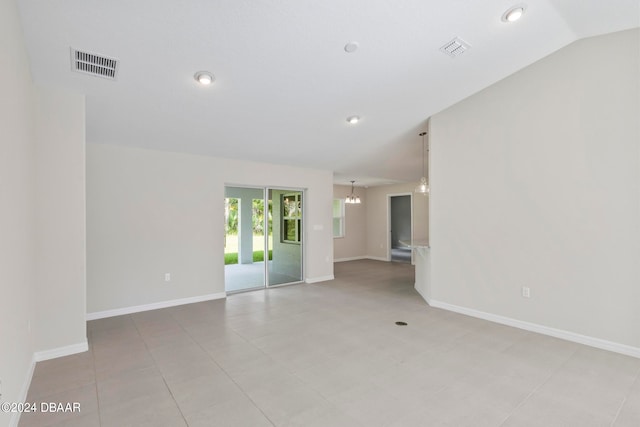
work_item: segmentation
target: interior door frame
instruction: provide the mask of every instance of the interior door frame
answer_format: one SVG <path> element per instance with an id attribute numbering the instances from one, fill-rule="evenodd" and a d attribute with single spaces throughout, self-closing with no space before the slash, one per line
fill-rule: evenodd
<path id="1" fill-rule="evenodd" d="M 392 197 L 403 196 L 409 196 L 410 200 L 410 211 L 409 213 L 410 217 L 411 239 L 411 244 L 413 244 L 414 234 L 414 217 L 413 213 L 414 209 L 413 202 L 413 192 L 404 192 L 402 193 L 393 193 L 387 194 L 387 228 L 386 232 L 387 238 L 387 261 L 392 261 L 392 257 L 391 218 L 391 201 Z M 411 265 L 415 265 L 414 255 L 414 251 L 412 248 L 411 253 Z"/>

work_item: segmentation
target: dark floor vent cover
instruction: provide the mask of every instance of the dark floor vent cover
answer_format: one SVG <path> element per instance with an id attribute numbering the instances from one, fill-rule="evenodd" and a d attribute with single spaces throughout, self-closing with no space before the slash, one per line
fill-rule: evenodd
<path id="1" fill-rule="evenodd" d="M 79 72 L 112 80 L 116 79 L 118 69 L 119 61 L 116 59 L 92 53 L 82 51 L 71 48 L 71 52 L 72 70 Z"/>
<path id="2" fill-rule="evenodd" d="M 402 321 L 399 321 L 395 322 L 395 324 L 400 326 L 404 326 L 409 325 L 406 322 Z"/>

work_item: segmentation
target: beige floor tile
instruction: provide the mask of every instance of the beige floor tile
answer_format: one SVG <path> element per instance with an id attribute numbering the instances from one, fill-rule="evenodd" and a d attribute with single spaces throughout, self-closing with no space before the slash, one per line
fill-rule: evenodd
<path id="1" fill-rule="evenodd" d="M 99 382 L 97 386 L 99 403 L 104 408 L 118 405 L 138 399 L 142 396 L 147 397 L 165 397 L 169 396 L 169 391 L 159 370 L 155 366 L 143 369 L 124 373 Z"/>
<path id="2" fill-rule="evenodd" d="M 635 427 L 640 425 L 640 360 L 430 307 L 413 289 L 414 277 L 411 265 L 364 260 L 335 264 L 335 280 L 318 284 L 299 285 L 234 295 L 228 298 L 92 321 L 87 326 L 90 352 L 37 364 L 28 398 L 82 403 L 81 414 L 25 414 L 20 426 L 187 426 L 332 426 L 394 426 L 604 426 Z M 408 322 L 407 327 L 394 325 L 397 320 Z"/>
<path id="3" fill-rule="evenodd" d="M 170 384 L 170 389 L 173 396 L 183 414 L 192 414 L 210 406 L 217 405 L 244 397 L 245 395 L 238 386 L 225 375 L 216 375 L 212 376 L 202 376 L 187 380 Z"/>
<path id="4" fill-rule="evenodd" d="M 158 368 L 161 372 L 165 380 L 169 384 L 189 380 L 201 376 L 205 376 L 224 375 L 224 371 L 212 360 L 208 360 L 206 361 L 202 361 L 186 363 L 179 361 L 159 365 Z"/>
<path id="5" fill-rule="evenodd" d="M 65 424 L 78 425 L 79 420 L 85 420 L 89 423 L 94 418 L 91 414 L 98 414 L 98 404 L 95 384 L 89 384 L 78 388 L 70 389 L 34 399 L 28 400 L 31 404 L 35 404 L 36 411 L 22 414 L 20 422 L 21 427 L 46 427 Z"/>
<path id="6" fill-rule="evenodd" d="M 171 365 L 180 362 L 187 364 L 196 363 L 202 363 L 212 361 L 211 357 L 203 348 L 193 341 L 181 342 L 174 344 L 168 344 L 161 347 L 154 348 L 149 351 L 158 366 Z"/>
<path id="7" fill-rule="evenodd" d="M 324 427 L 328 426 L 335 427 L 364 427 L 364 424 L 362 424 L 355 419 L 339 409 L 331 405 L 324 405 L 319 407 L 314 407 L 295 415 L 286 421 L 284 425 L 291 427 Z"/>
<path id="8" fill-rule="evenodd" d="M 154 396 L 141 396 L 136 399 L 123 401 L 111 406 L 106 407 L 100 406 L 100 418 L 102 427 L 178 427 L 187 425 L 175 401 L 169 396 L 160 397 Z"/>
<path id="9" fill-rule="evenodd" d="M 96 374 L 96 378 L 98 382 L 135 371 L 155 367 L 155 362 L 151 355 L 148 351 L 129 351 L 123 350 L 118 356 L 114 356 L 107 358 L 95 358 Z"/>
<path id="10" fill-rule="evenodd" d="M 626 399 L 623 404 L 614 424 L 615 427 L 635 427 L 640 426 L 640 387 L 637 386 Z M 636 385 L 640 384 L 638 381 Z"/>
<path id="11" fill-rule="evenodd" d="M 99 413 L 97 410 L 92 412 L 82 412 L 78 414 L 74 414 L 66 418 L 61 418 L 58 416 L 53 416 L 48 421 L 52 423 L 43 424 L 47 427 L 100 427 Z M 27 427 L 32 425 L 25 422 L 25 419 L 21 419 L 19 426 L 22 427 L 26 426 Z"/>
<path id="12" fill-rule="evenodd" d="M 270 422 L 266 416 L 247 398 L 235 400 L 208 407 L 196 412 L 186 415 L 186 417 L 189 427 L 272 427 L 274 424 Z"/>
<path id="13" fill-rule="evenodd" d="M 565 427 L 569 426 L 592 427 L 601 427 L 610 426 L 613 421 L 613 417 L 593 411 L 588 405 L 577 405 L 571 402 L 563 401 L 557 396 L 540 395 L 535 394 L 529 398 L 509 416 L 502 426 L 507 427 Z"/>
<path id="14" fill-rule="evenodd" d="M 254 403 L 266 417 L 276 425 L 287 425 L 289 419 L 294 418 L 307 411 L 317 408 L 322 408 L 331 406 L 328 401 L 319 394 L 310 388 L 305 386 L 285 388 L 277 392 L 266 391 L 254 393 L 250 398 Z"/>
<path id="15" fill-rule="evenodd" d="M 90 352 L 86 352 L 79 354 L 37 363 L 32 381 L 32 385 L 29 390 L 28 399 L 36 399 L 68 390 L 77 389 L 84 386 L 96 383 L 94 363 Z"/>

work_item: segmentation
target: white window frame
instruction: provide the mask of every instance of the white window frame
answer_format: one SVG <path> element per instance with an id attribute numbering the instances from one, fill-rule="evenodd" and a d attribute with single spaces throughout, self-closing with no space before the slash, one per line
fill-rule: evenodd
<path id="1" fill-rule="evenodd" d="M 281 243 L 296 244 L 300 244 L 302 239 L 302 193 L 293 193 L 291 194 L 281 194 Z M 292 221 L 294 225 L 295 240 L 289 240 L 286 231 L 285 223 L 288 221 Z M 285 203 L 288 203 L 290 207 L 288 208 L 289 215 L 285 216 Z M 286 201 L 291 198 L 293 200 Z"/>

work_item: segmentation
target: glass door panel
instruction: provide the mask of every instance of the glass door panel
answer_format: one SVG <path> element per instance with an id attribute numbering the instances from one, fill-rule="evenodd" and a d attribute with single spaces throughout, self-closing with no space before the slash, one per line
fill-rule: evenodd
<path id="1" fill-rule="evenodd" d="M 225 291 L 229 293 L 265 287 L 265 273 L 264 250 L 265 246 L 264 217 L 265 210 L 264 205 L 264 189 L 260 188 L 230 187 L 225 187 Z"/>
<path id="2" fill-rule="evenodd" d="M 267 189 L 269 214 L 270 221 L 268 245 L 271 258 L 267 265 L 268 286 L 299 282 L 302 281 L 303 209 L 303 192 L 297 190 Z"/>

